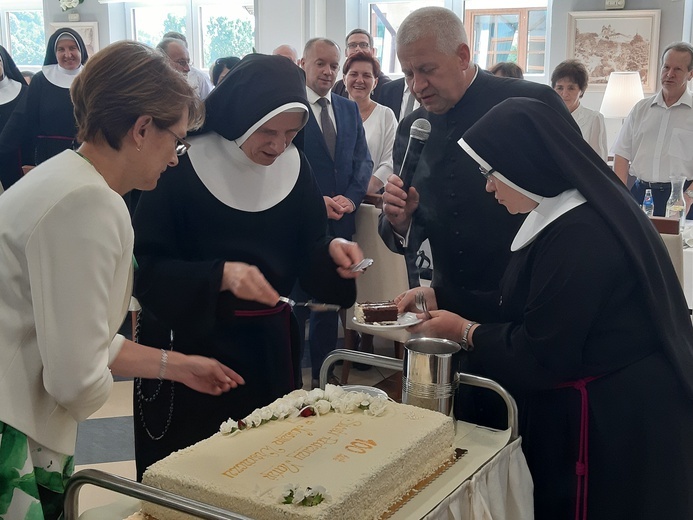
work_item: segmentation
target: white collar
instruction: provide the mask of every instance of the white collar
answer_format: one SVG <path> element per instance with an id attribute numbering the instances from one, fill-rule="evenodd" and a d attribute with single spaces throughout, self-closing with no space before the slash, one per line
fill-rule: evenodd
<path id="1" fill-rule="evenodd" d="M 5 74 L 2 80 L 0 80 L 0 105 L 6 104 L 14 100 L 18 96 L 21 91 L 22 84 L 10 78 Z"/>
<path id="2" fill-rule="evenodd" d="M 653 99 L 651 105 L 657 105 L 664 108 L 671 108 L 682 104 L 689 107 L 693 107 L 693 94 L 687 87 L 678 100 L 670 106 L 668 107 L 665 102 L 663 96 L 663 90 L 660 89 Z"/>
<path id="3" fill-rule="evenodd" d="M 332 104 L 331 95 L 331 91 L 326 94 L 325 96 L 321 96 L 309 87 L 306 87 L 306 91 L 308 102 L 312 105 L 316 103 L 323 97 L 328 101 L 328 105 Z"/>
<path id="4" fill-rule="evenodd" d="M 563 192 L 555 197 L 544 197 L 537 207 L 529 213 L 515 237 L 511 245 L 511 251 L 515 252 L 531 244 L 541 231 L 554 221 L 564 214 L 586 202 L 586 200 L 577 189 L 571 189 Z"/>
<path id="5" fill-rule="evenodd" d="M 58 87 L 69 89 L 74 79 L 81 71 L 83 67 L 82 65 L 73 70 L 67 70 L 56 64 L 51 65 L 44 65 L 42 68 L 42 72 L 48 81 Z"/>
<path id="6" fill-rule="evenodd" d="M 297 183 L 300 170 L 300 157 L 297 148 L 292 144 L 269 166 L 262 166 L 251 161 L 235 141 L 230 141 L 215 133 L 210 133 L 192 137 L 188 140 L 193 145 L 188 152 L 193 167 L 197 175 L 212 195 L 225 205 L 241 211 L 252 212 L 260 212 L 273 207 L 286 198 Z"/>

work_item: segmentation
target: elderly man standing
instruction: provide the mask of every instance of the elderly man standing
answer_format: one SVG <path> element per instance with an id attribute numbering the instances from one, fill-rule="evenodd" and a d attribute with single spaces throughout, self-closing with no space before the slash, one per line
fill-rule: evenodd
<path id="1" fill-rule="evenodd" d="M 356 28 L 349 32 L 345 41 L 346 46 L 345 51 L 345 57 L 347 58 L 358 52 L 369 54 L 376 58 L 376 50 L 373 45 L 373 39 L 370 33 L 364 29 Z M 381 87 L 386 84 L 393 81 L 381 71 L 377 78 L 378 82 L 371 95 L 373 101 L 378 101 Z M 344 97 L 348 97 L 348 93 L 344 84 L 343 80 L 339 79 L 331 90 L 339 95 Z"/>
<path id="2" fill-rule="evenodd" d="M 470 309 L 465 306 L 467 292 L 496 290 L 509 259 L 511 242 L 522 222 L 522 216 L 511 215 L 491 197 L 484 195 L 484 177 L 479 174 L 479 167 L 457 144 L 463 133 L 495 105 L 510 97 L 527 97 L 539 99 L 555 109 L 557 117 L 564 117 L 575 129 L 577 138 L 580 130 L 559 96 L 548 86 L 517 79 L 495 77 L 471 62 L 467 37 L 462 22 L 452 11 L 437 7 L 425 7 L 410 14 L 400 25 L 397 36 L 397 55 L 409 87 L 422 106 L 400 122 L 394 153 L 395 164 L 402 164 L 412 121 L 425 117 L 431 124 L 431 132 L 411 180 L 411 186 L 405 193 L 402 179 L 391 174 L 385 187 L 383 216 L 379 229 L 381 236 L 390 249 L 410 255 L 416 252 L 424 239 L 429 239 L 434 265 L 433 288 L 440 308 L 454 311 L 476 321 L 482 321 L 489 315 L 482 309 Z M 495 418 L 484 414 L 469 418 L 486 423 L 498 423 Z"/>
<path id="3" fill-rule="evenodd" d="M 293 46 L 286 44 L 282 44 L 275 48 L 272 53 L 274 55 L 280 55 L 285 57 L 291 60 L 295 64 L 299 65 L 299 60 L 298 55 L 296 50 Z"/>
<path id="4" fill-rule="evenodd" d="M 324 197 L 331 235 L 350 240 L 355 230 L 355 212 L 365 195 L 373 168 L 357 103 L 334 94 L 330 90 L 334 84 L 339 67 L 340 54 L 339 47 L 334 41 L 324 38 L 313 38 L 306 43 L 301 63 L 306 75 L 307 96 L 311 107 L 308 122 L 297 139 L 310 163 L 315 177 Z M 336 346 L 338 319 L 336 312 L 312 312 L 310 319 L 310 345 L 313 386 L 317 386 L 320 368 L 326 356 Z M 303 318 L 298 311 L 297 316 L 301 324 Z"/>
<path id="5" fill-rule="evenodd" d="M 157 48 L 169 57 L 172 66 L 186 77 L 189 83 L 196 93 L 201 99 L 205 99 L 214 88 L 208 75 L 201 70 L 191 66 L 186 37 L 183 34 L 173 31 L 166 33 Z"/>
<path id="6" fill-rule="evenodd" d="M 663 53 L 660 76 L 662 88 L 656 95 L 642 100 L 632 109 L 625 122 L 614 146 L 614 171 L 625 184 L 629 173 L 637 178 L 631 191 L 636 201 L 641 204 L 646 189 L 651 189 L 654 201 L 654 216 L 664 216 L 667 201 L 671 192 L 670 175 L 684 175 L 690 182 L 693 178 L 693 98 L 686 85 L 693 77 L 693 45 L 683 42 L 669 44 Z"/>

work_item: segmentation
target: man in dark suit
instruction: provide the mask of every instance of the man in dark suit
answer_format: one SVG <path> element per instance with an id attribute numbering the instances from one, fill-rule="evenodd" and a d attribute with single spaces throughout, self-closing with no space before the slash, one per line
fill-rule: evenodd
<path id="1" fill-rule="evenodd" d="M 364 197 L 372 172 L 373 164 L 368 150 L 360 114 L 356 103 L 334 94 L 330 90 L 334 84 L 339 66 L 340 55 L 339 46 L 331 40 L 323 38 L 313 38 L 306 43 L 301 63 L 306 75 L 307 96 L 311 107 L 308 122 L 301 132 L 302 136 L 298 140 L 311 165 L 315 177 L 324 197 L 331 235 L 350 240 L 355 230 L 355 212 Z M 336 346 L 338 318 L 335 312 L 311 313 L 310 328 L 310 345 L 313 383 L 318 379 L 320 368 L 325 357 Z M 300 310 L 297 316 L 301 322 Z"/>
<path id="2" fill-rule="evenodd" d="M 345 51 L 345 57 L 347 58 L 355 53 L 360 52 L 372 55 L 375 59 L 376 55 L 376 50 L 373 46 L 373 39 L 369 32 L 363 29 L 358 28 L 350 31 L 346 38 L 345 42 L 346 46 Z M 379 97 L 382 87 L 392 80 L 381 71 L 377 78 L 377 84 L 371 95 L 372 100 L 379 102 Z M 344 83 L 341 79 L 334 84 L 332 91 L 339 95 L 348 98 L 348 94 Z"/>
<path id="3" fill-rule="evenodd" d="M 382 87 L 378 99 L 379 103 L 392 109 L 398 121 L 401 121 L 414 110 L 415 110 L 421 105 L 412 94 L 404 78 L 399 78 L 388 83 Z"/>

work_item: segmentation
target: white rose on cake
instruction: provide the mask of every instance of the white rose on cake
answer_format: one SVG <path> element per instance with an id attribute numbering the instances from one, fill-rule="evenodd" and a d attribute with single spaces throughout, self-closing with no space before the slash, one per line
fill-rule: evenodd
<path id="1" fill-rule="evenodd" d="M 328 413 L 332 410 L 332 406 L 330 402 L 324 399 L 320 399 L 314 403 L 312 407 L 317 415 L 323 415 Z"/>
<path id="2" fill-rule="evenodd" d="M 345 391 L 342 387 L 337 385 L 327 384 L 325 388 L 324 393 L 325 398 L 329 401 L 333 401 L 336 399 L 340 398 L 344 395 Z"/>
<path id="3" fill-rule="evenodd" d="M 310 405 L 314 404 L 317 400 L 324 399 L 325 395 L 324 391 L 319 388 L 314 388 L 306 394 L 305 403 L 306 405 Z"/>
<path id="4" fill-rule="evenodd" d="M 375 416 L 377 417 L 383 414 L 387 408 L 387 399 L 376 398 L 371 401 L 368 409 L 364 411 L 365 414 Z"/>
<path id="5" fill-rule="evenodd" d="M 267 406 L 260 408 L 259 413 L 260 411 L 260 416 L 263 421 L 267 421 L 271 420 L 274 414 L 273 410 L 268 406 Z"/>
<path id="6" fill-rule="evenodd" d="M 220 424 L 220 432 L 225 435 L 233 433 L 236 431 L 240 430 L 238 422 L 230 419 Z"/>

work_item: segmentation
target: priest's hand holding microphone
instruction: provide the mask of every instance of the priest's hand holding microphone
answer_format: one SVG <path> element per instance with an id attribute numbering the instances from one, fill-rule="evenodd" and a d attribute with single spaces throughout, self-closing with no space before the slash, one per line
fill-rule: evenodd
<path id="1" fill-rule="evenodd" d="M 410 225 L 412 216 L 418 206 L 419 200 L 419 195 L 417 191 L 411 184 L 414 173 L 431 130 L 431 125 L 426 119 L 420 118 L 414 121 L 410 129 L 410 135 L 399 175 L 391 174 L 385 187 L 383 197 L 383 212 L 395 231 L 402 236 L 406 235 Z"/>

